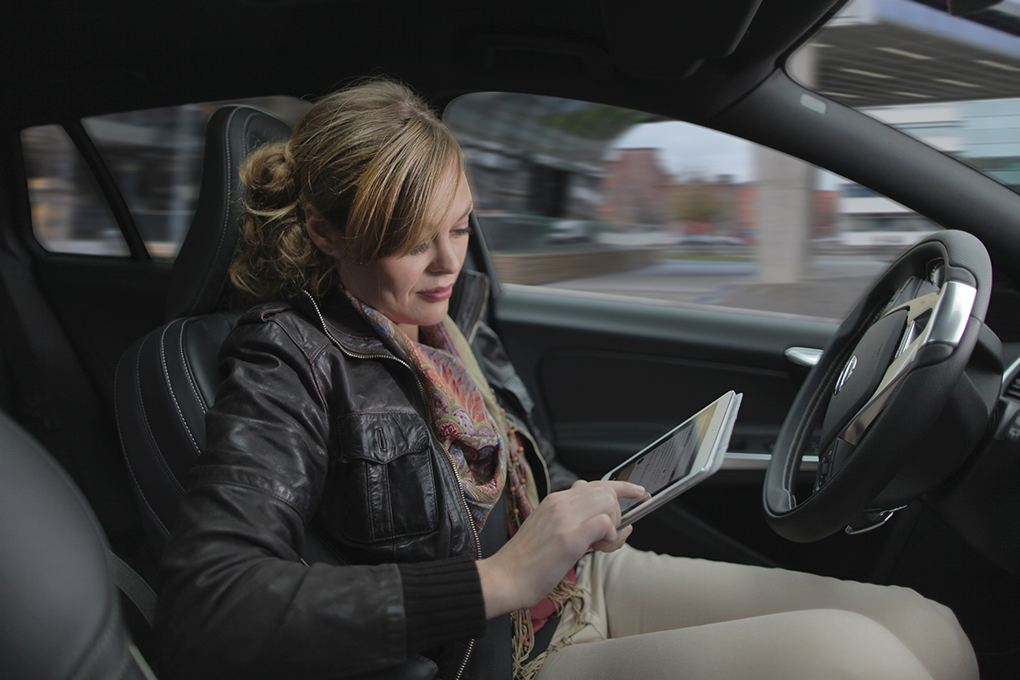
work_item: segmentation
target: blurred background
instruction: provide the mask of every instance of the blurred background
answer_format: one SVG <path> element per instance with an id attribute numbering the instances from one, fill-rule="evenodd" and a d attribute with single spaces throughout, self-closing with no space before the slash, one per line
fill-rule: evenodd
<path id="1" fill-rule="evenodd" d="M 568 295 L 628 296 L 653 304 L 723 307 L 758 313 L 840 320 L 871 280 L 904 249 L 938 226 L 871 190 L 778 153 L 703 128 L 615 107 L 534 95 L 478 92 L 457 98 L 443 115 L 463 146 L 478 216 L 501 284 L 546 286 Z M 1015 190 L 1020 189 L 1020 2 L 1008 1 L 965 17 L 949 16 L 944 0 L 855 0 L 794 56 L 788 67 L 793 77 L 828 98 L 859 109 L 967 163 Z M 107 115 L 81 122 L 111 169 L 153 257 L 172 261 L 188 228 L 198 198 L 205 120 L 221 102 Z M 54 252 L 127 257 L 127 247 L 75 145 L 59 125 L 31 128 L 23 132 L 35 235 L 44 247 Z M 265 97 L 244 102 L 270 111 L 292 124 L 308 104 L 290 97 Z"/>

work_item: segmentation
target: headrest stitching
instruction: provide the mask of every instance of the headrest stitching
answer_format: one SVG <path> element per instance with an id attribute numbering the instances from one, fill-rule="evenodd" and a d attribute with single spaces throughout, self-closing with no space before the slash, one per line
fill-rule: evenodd
<path id="1" fill-rule="evenodd" d="M 226 198 L 225 209 L 219 232 L 219 242 L 214 251 L 213 263 L 215 262 L 222 246 L 222 242 L 226 226 L 229 221 L 231 203 L 232 199 L 231 154 L 230 134 L 235 116 L 240 112 L 241 108 L 237 106 L 230 114 L 224 127 L 225 166 L 223 171 Z M 186 308 L 188 316 L 194 312 L 193 307 L 202 297 L 211 279 L 211 274 L 215 267 L 209 267 L 204 274 L 202 283 L 196 289 Z"/>

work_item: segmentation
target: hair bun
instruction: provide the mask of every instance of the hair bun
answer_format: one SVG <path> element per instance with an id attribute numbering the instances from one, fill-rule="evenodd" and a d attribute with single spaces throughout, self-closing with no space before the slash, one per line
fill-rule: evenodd
<path id="1" fill-rule="evenodd" d="M 297 201 L 297 188 L 293 170 L 294 164 L 288 143 L 276 143 L 263 146 L 253 152 L 241 170 L 240 180 L 248 206 L 258 212 L 275 212 L 289 207 Z"/>

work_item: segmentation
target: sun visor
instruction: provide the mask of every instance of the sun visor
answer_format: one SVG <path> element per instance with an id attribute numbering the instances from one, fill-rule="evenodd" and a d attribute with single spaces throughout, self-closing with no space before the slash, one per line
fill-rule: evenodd
<path id="1" fill-rule="evenodd" d="M 734 51 L 742 39 L 762 0 L 712 0 L 708 2 L 696 0 L 600 0 L 606 36 L 613 64 L 622 72 L 633 77 L 663 79 L 681 79 L 692 75 L 705 59 L 725 57 Z"/>

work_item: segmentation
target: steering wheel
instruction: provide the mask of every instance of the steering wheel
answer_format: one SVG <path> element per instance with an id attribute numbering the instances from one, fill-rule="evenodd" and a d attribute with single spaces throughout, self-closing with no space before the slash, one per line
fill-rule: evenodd
<path id="1" fill-rule="evenodd" d="M 968 366 L 983 364 L 977 370 L 982 378 L 998 375 L 1001 385 L 1001 344 L 983 323 L 990 297 L 992 272 L 989 255 L 978 238 L 961 231 L 938 232 L 916 244 L 891 265 L 842 322 L 802 386 L 781 429 L 766 474 L 763 498 L 767 522 L 778 534 L 798 542 L 816 541 L 844 528 L 851 534 L 883 524 L 894 511 L 946 480 L 973 449 L 986 430 L 1000 384 L 967 388 L 974 380 L 960 380 Z M 801 461 L 820 427 L 819 461 L 812 493 L 798 505 L 793 488 Z"/>

